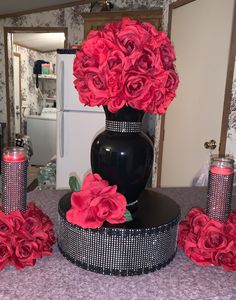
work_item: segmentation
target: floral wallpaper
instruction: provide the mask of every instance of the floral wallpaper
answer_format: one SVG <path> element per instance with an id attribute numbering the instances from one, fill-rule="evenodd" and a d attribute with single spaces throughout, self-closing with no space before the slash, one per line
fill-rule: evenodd
<path id="1" fill-rule="evenodd" d="M 46 97 L 55 97 L 56 93 L 56 80 L 51 80 L 39 79 L 39 89 L 36 88 L 36 79 L 33 74 L 33 70 L 34 64 L 36 60 L 44 60 L 54 64 L 56 63 L 56 52 L 44 52 L 46 53 L 39 52 L 26 48 L 14 44 L 13 47 L 14 53 L 20 54 L 21 64 L 21 94 L 23 113 L 24 111 L 23 118 L 28 114 L 33 115 L 40 114 L 44 104 L 44 102 L 42 98 L 41 93 Z"/>

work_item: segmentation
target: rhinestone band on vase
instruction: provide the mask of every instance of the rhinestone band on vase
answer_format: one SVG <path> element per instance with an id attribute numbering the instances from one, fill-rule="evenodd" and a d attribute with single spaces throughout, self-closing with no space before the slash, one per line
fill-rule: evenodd
<path id="1" fill-rule="evenodd" d="M 130 122 L 114 121 L 106 120 L 106 125 L 105 129 L 109 131 L 118 132 L 132 133 L 137 132 L 141 132 L 142 130 L 142 122 Z"/>

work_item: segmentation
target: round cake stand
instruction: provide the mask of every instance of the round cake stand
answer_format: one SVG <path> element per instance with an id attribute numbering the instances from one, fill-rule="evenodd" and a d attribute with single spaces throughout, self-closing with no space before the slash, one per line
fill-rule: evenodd
<path id="1" fill-rule="evenodd" d="M 139 199 L 137 211 L 134 215 L 132 221 L 117 225 L 113 225 L 106 223 L 103 227 L 95 229 L 84 229 L 76 225 L 69 223 L 66 219 L 66 212 L 71 208 L 70 199 L 71 193 L 66 195 L 60 200 L 58 208 L 59 218 L 58 246 L 62 254 L 71 262 L 84 269 L 102 274 L 128 276 L 146 274 L 164 267 L 171 262 L 175 255 L 177 246 L 177 233 L 178 223 L 180 219 L 180 208 L 173 200 L 157 192 L 150 190 L 145 190 Z"/>

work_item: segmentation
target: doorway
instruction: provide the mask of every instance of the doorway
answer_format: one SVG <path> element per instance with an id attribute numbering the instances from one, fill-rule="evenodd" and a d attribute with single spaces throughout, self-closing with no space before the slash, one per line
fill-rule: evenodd
<path id="1" fill-rule="evenodd" d="M 26 134 L 25 115 L 30 113 L 37 114 L 41 113 L 34 107 L 38 105 L 37 101 L 41 102 L 43 101 L 42 96 L 40 100 L 40 90 L 35 91 L 35 78 L 33 78 L 33 71 L 34 57 L 44 57 L 51 52 L 55 51 L 59 48 L 67 48 L 68 31 L 67 28 L 61 27 L 53 27 L 49 28 L 39 27 L 32 28 L 24 27 L 4 27 L 5 53 L 5 63 L 6 85 L 7 111 L 7 124 L 9 125 L 7 129 L 8 143 L 10 146 L 15 144 L 15 133 Z M 19 49 L 29 53 L 29 58 L 26 64 L 23 58 L 22 53 L 20 53 Z M 21 65 L 18 74 L 14 67 L 14 62 L 21 61 Z M 22 78 L 24 74 L 29 82 L 28 91 L 25 87 L 25 82 Z M 19 94 L 17 91 L 19 85 L 20 89 L 19 104 L 15 104 L 15 99 Z M 63 36 L 63 40 L 61 37 L 53 40 L 53 35 L 57 35 L 61 33 Z M 35 96 L 34 105 L 31 104 L 32 94 Z M 21 55 L 21 59 L 17 59 L 17 56 Z M 17 79 L 17 73 L 21 78 Z M 36 53 L 39 55 L 32 55 L 32 53 Z M 46 37 L 46 35 L 51 35 L 50 37 Z M 52 73 L 53 64 L 51 66 Z M 29 74 L 25 74 L 26 70 Z M 42 107 L 43 103 L 39 103 Z"/>

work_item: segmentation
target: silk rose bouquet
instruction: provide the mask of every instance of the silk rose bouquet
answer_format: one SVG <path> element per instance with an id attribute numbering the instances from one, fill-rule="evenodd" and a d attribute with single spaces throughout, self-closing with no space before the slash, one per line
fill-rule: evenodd
<path id="1" fill-rule="evenodd" d="M 155 114 L 163 114 L 175 96 L 175 92 L 179 82 L 174 63 L 175 59 L 175 54 L 174 49 L 165 33 L 157 30 L 154 26 L 149 23 L 123 18 L 121 22 L 109 23 L 101 30 L 90 32 L 87 38 L 82 45 L 81 50 L 77 52 L 74 65 L 75 86 L 80 96 L 80 100 L 84 105 L 93 106 L 107 106 L 110 112 L 116 112 L 126 105 L 136 109 Z"/>

